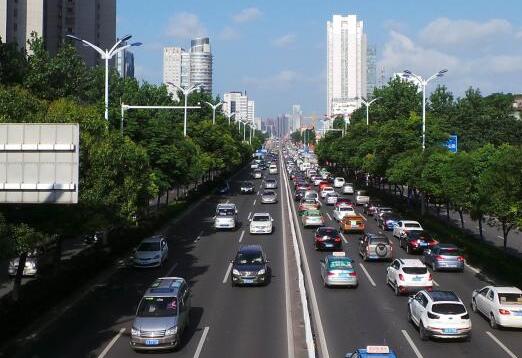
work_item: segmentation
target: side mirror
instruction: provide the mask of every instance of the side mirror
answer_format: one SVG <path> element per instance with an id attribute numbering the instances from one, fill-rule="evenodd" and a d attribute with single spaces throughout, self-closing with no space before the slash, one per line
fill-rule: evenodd
<path id="1" fill-rule="evenodd" d="M 230 260 L 230 263 L 233 264 L 234 262 L 234 260 Z"/>
<path id="2" fill-rule="evenodd" d="M 249 219 L 249 222 L 252 222 L 252 219 Z"/>
<path id="3" fill-rule="evenodd" d="M 426 249 L 425 251 L 424 249 L 424 254 L 426 255 L 430 255 L 431 254 L 431 250 L 430 249 Z"/>
<path id="4" fill-rule="evenodd" d="M 266 264 L 270 263 L 270 260 L 268 259 L 266 259 L 265 262 L 266 263 L 268 263 Z"/>
<path id="5" fill-rule="evenodd" d="M 273 220 L 275 219 L 271 218 L 271 222 L 275 221 Z"/>
<path id="6" fill-rule="evenodd" d="M 325 259 L 320 259 L 320 262 L 324 264 L 325 263 Z"/>

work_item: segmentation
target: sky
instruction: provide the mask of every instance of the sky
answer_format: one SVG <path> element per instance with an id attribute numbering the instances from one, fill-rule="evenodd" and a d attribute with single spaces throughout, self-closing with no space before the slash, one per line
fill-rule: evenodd
<path id="1" fill-rule="evenodd" d="M 141 80 L 158 84 L 162 82 L 163 47 L 174 46 L 189 48 L 191 38 L 205 36 L 210 38 L 214 58 L 213 75 L 213 94 L 222 96 L 227 91 L 246 91 L 256 102 L 256 116 L 267 118 L 290 112 L 293 104 L 300 104 L 304 113 L 322 115 L 326 110 L 326 22 L 335 14 L 355 14 L 363 21 L 369 44 L 377 48 L 378 78 L 383 67 L 386 80 L 394 73 L 408 69 L 417 74 L 428 77 L 443 68 L 449 69 L 447 75 L 438 82 L 447 86 L 456 96 L 461 96 L 469 86 L 480 89 L 484 95 L 495 92 L 522 93 L 522 0 L 328 0 L 267 0 L 259 1 L 237 0 L 117 0 L 117 35 L 133 34 L 133 40 L 143 42 L 142 46 L 134 49 L 136 77 Z"/>

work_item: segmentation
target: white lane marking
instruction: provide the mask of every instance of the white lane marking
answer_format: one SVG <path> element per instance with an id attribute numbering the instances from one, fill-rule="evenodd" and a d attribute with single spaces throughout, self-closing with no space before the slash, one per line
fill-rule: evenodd
<path id="1" fill-rule="evenodd" d="M 332 220 L 332 219 L 329 213 L 326 213 L 326 214 L 328 217 L 331 222 Z"/>
<path id="2" fill-rule="evenodd" d="M 367 219 L 362 213 L 358 214 L 366 221 L 367 221 Z"/>
<path id="3" fill-rule="evenodd" d="M 230 274 L 232 267 L 232 263 L 229 263 L 229 265 L 226 272 L 225 276 L 222 282 L 224 285 L 227 282 L 228 278 L 228 277 Z"/>
<path id="4" fill-rule="evenodd" d="M 414 352 L 417 358 L 423 358 L 423 357 L 419 350 L 416 346 L 406 330 L 402 330 L 401 332 L 407 341 Z"/>
<path id="5" fill-rule="evenodd" d="M 348 244 L 348 242 L 346 238 L 345 237 L 342 232 L 340 233 L 342 240 L 343 238 L 344 243 L 347 244 Z"/>
<path id="6" fill-rule="evenodd" d="M 201 231 L 194 241 L 195 242 L 199 241 L 201 238 L 204 232 L 205 231 Z"/>
<path id="7" fill-rule="evenodd" d="M 203 333 L 201 337 L 194 355 L 194 358 L 199 358 L 200 355 L 204 344 L 209 331 L 209 326 L 206 326 L 203 331 Z"/>
<path id="8" fill-rule="evenodd" d="M 362 263 L 359 263 L 360 266 L 368 279 L 372 285 L 372 286 L 376 287 L 375 281 L 372 278 L 368 272 L 365 267 Z"/>
<path id="9" fill-rule="evenodd" d="M 253 203 L 253 205 L 254 207 L 257 201 L 257 199 L 255 199 Z"/>
<path id="10" fill-rule="evenodd" d="M 509 356 L 512 358 L 519 358 L 496 337 L 489 331 L 486 331 L 486 334 L 506 352 L 508 356 Z"/>
<path id="11" fill-rule="evenodd" d="M 242 242 L 245 232 L 245 230 L 243 230 L 240 236 L 239 241 L 240 242 Z"/>
<path id="12" fill-rule="evenodd" d="M 502 240 L 505 238 L 501 237 L 503 236 L 497 235 L 497 239 L 498 238 Z"/>
<path id="13" fill-rule="evenodd" d="M 260 193 L 259 189 L 257 192 L 257 195 L 261 194 Z"/>
<path id="14" fill-rule="evenodd" d="M 249 212 L 248 219 L 250 220 L 252 213 L 253 212 Z"/>
<path id="15" fill-rule="evenodd" d="M 432 280 L 433 284 L 434 285 L 438 287 L 441 286 L 434 280 Z"/>
<path id="16" fill-rule="evenodd" d="M 285 287 L 284 285 L 285 293 L 285 302 L 286 324 L 287 348 L 287 356 L 290 358 L 294 358 L 295 353 L 294 350 L 294 344 L 293 340 L 294 334 L 291 315 L 291 302 L 289 282 L 290 282 L 288 267 L 288 257 L 287 240 L 286 227 L 287 229 L 285 214 L 284 209 L 285 197 L 287 201 L 288 199 L 286 195 L 282 195 L 283 199 L 281 202 L 282 209 L 281 211 L 282 225 L 283 231 L 282 229 L 283 238 L 282 242 L 283 248 L 284 277 Z M 283 168 L 282 161 L 280 161 L 281 170 L 279 175 L 281 183 L 284 179 L 282 175 Z M 283 188 L 281 190 L 281 194 L 283 194 Z M 286 189 L 285 185 L 284 189 Z"/>
<path id="17" fill-rule="evenodd" d="M 113 338 L 105 348 L 98 357 L 99 358 L 104 358 L 109 351 L 116 342 L 119 339 L 126 329 L 127 328 L 121 328 L 115 337 L 113 337 Z"/>
<path id="18" fill-rule="evenodd" d="M 468 269 L 477 274 L 480 274 L 480 270 L 466 263 L 465 264 L 465 265 Z"/>
<path id="19" fill-rule="evenodd" d="M 170 277 L 170 276 L 175 269 L 178 265 L 178 263 L 174 263 L 173 265 L 166 274 L 165 278 L 166 277 Z"/>

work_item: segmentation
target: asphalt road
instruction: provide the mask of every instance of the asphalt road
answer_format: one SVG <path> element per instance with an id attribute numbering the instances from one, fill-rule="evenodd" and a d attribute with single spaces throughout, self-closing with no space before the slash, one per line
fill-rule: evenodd
<path id="1" fill-rule="evenodd" d="M 313 243 L 314 229 L 304 229 L 298 220 L 299 229 L 301 233 L 313 283 L 313 288 L 308 287 L 309 294 L 315 293 L 328 352 L 323 353 L 323 358 L 344 357 L 345 353 L 352 352 L 356 348 L 371 345 L 388 345 L 402 357 L 518 357 L 522 357 L 522 330 L 492 330 L 486 320 L 478 314 L 472 312 L 470 306 L 472 290 L 489 284 L 480 280 L 476 272 L 468 268 L 463 273 L 447 272 L 431 272 L 436 283 L 434 289 L 453 290 L 465 303 L 470 313 L 473 326 L 473 336 L 471 342 L 457 341 L 421 341 L 416 327 L 407 321 L 407 296 L 396 297 L 390 287 L 385 284 L 387 262 L 363 262 L 358 254 L 359 234 L 344 234 L 344 252 L 354 260 L 360 285 L 356 289 L 344 288 L 324 288 L 320 274 L 320 259 L 327 254 L 315 251 Z M 338 223 L 331 219 L 333 207 L 322 204 L 322 210 L 329 226 L 338 227 Z M 395 257 L 417 257 L 412 255 L 407 255 L 404 250 L 399 248 L 397 239 L 392 238 L 391 232 L 387 232 L 394 245 Z M 366 232 L 376 232 L 381 231 L 372 217 L 366 218 Z"/>
<path id="2" fill-rule="evenodd" d="M 169 257 L 163 268 L 142 270 L 130 268 L 121 269 L 105 283 L 98 287 L 77 305 L 71 308 L 50 327 L 31 342 L 27 350 L 19 357 L 131 357 L 144 355 L 133 351 L 129 346 L 129 335 L 136 307 L 143 293 L 156 277 L 167 276 L 181 276 L 188 280 L 193 292 L 190 328 L 184 334 L 180 349 L 174 353 L 154 353 L 155 357 L 169 356 L 188 357 L 287 357 L 287 339 L 283 247 L 280 203 L 267 205 L 261 205 L 257 190 L 262 184 L 260 180 L 255 181 L 256 193 L 252 195 L 239 195 L 239 182 L 248 178 L 251 170 L 245 168 L 233 179 L 231 195 L 211 198 L 202 202 L 193 212 L 168 228 Z M 232 287 L 230 283 L 229 264 L 241 244 L 261 243 L 271 262 L 273 276 L 269 285 L 264 287 Z M 212 227 L 212 218 L 217 203 L 227 201 L 237 204 L 242 226 L 234 231 L 215 231 Z M 252 212 L 270 212 L 274 219 L 275 232 L 271 235 L 252 236 L 248 233 L 249 217 Z"/>

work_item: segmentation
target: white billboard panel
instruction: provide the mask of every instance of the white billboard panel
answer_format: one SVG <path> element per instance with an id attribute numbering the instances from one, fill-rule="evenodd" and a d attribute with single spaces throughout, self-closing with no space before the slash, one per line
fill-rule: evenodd
<path id="1" fill-rule="evenodd" d="M 79 158 L 79 124 L 32 124 L 28 123 L 0 124 L 0 203 L 26 203 L 30 204 L 41 203 L 74 204 L 78 202 Z"/>

